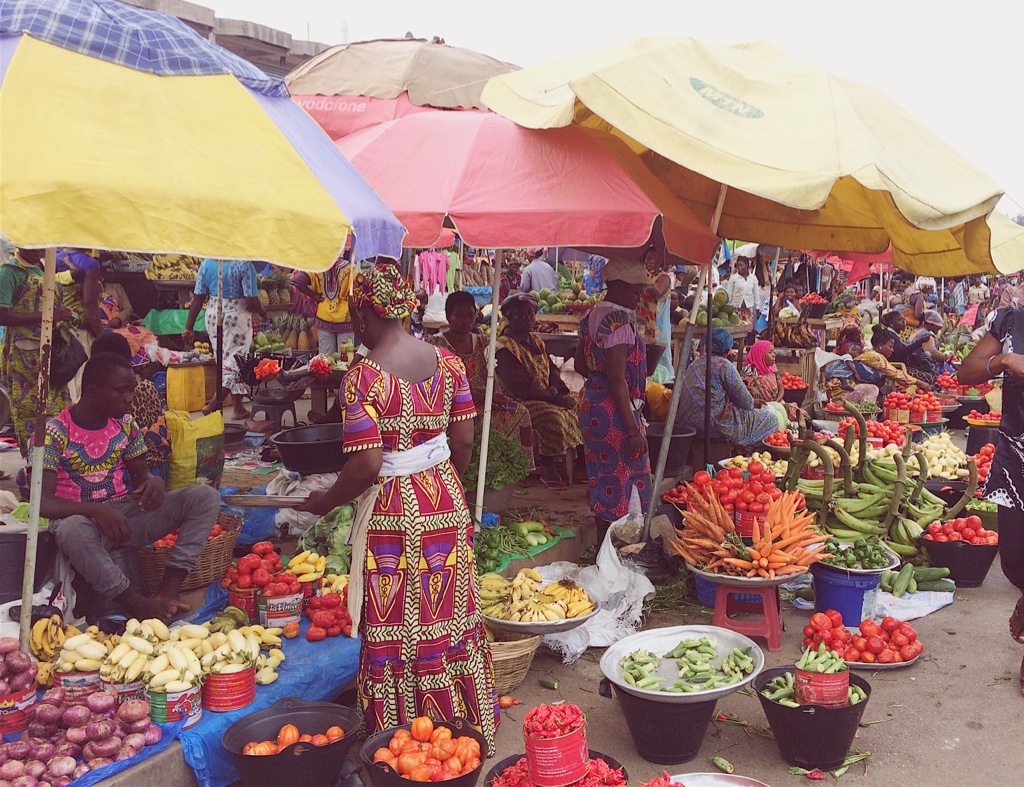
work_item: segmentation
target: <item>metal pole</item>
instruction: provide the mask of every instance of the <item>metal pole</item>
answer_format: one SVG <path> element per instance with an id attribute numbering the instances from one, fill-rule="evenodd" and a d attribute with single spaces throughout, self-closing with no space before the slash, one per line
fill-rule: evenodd
<path id="1" fill-rule="evenodd" d="M 49 397 L 49 373 L 52 351 L 52 337 L 55 282 L 56 248 L 50 247 L 45 250 L 43 290 L 41 308 L 40 341 L 37 382 L 38 390 L 37 407 L 33 439 L 29 518 L 27 523 L 20 621 L 20 646 L 26 653 L 30 652 L 30 641 L 32 621 L 31 613 L 34 590 L 41 497 L 42 491 L 44 447 L 46 423 L 48 415 L 47 404 Z"/>
<path id="2" fill-rule="evenodd" d="M 495 252 L 495 259 L 492 278 L 492 306 L 487 363 L 487 377 L 481 427 L 480 460 L 476 493 L 475 516 L 477 523 L 482 519 L 489 436 L 495 377 L 497 332 L 498 334 L 499 293 L 500 279 L 503 257 L 503 250 L 498 248 Z"/>
<path id="3" fill-rule="evenodd" d="M 711 435 L 710 437 L 711 407 L 710 385 L 711 367 L 711 344 L 713 295 L 711 270 L 709 265 L 707 273 L 707 325 L 705 335 L 706 363 L 705 392 L 704 443 L 705 463 L 710 455 Z M 720 223 L 729 186 L 722 184 L 710 227 L 713 234 L 718 235 Z"/>
<path id="4" fill-rule="evenodd" d="M 218 314 L 216 332 L 216 361 L 217 365 L 216 376 L 216 390 L 215 397 L 217 404 L 217 409 L 223 411 L 223 359 L 224 355 L 223 338 L 223 261 L 217 260 L 218 274 L 218 285 L 217 296 Z"/>

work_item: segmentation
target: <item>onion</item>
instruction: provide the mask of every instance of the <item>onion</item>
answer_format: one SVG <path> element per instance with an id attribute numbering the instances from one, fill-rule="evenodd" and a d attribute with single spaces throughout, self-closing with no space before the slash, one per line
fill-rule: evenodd
<path id="1" fill-rule="evenodd" d="M 71 727 L 66 732 L 67 740 L 74 744 L 81 744 L 87 741 L 86 731 L 84 727 Z"/>
<path id="2" fill-rule="evenodd" d="M 47 690 L 42 696 L 41 703 L 54 705 L 58 707 L 63 707 L 67 700 L 66 691 L 60 687 L 55 687 Z"/>
<path id="3" fill-rule="evenodd" d="M 19 650 L 15 650 L 7 653 L 4 657 L 5 665 L 10 673 L 20 673 L 28 671 L 35 663 L 31 656 Z"/>
<path id="4" fill-rule="evenodd" d="M 123 724 L 123 726 L 127 733 L 131 734 L 132 733 L 145 732 L 151 723 L 147 715 L 141 719 Z"/>
<path id="5" fill-rule="evenodd" d="M 39 782 L 36 778 L 26 774 L 16 779 L 12 782 L 12 787 L 38 787 Z"/>
<path id="6" fill-rule="evenodd" d="M 46 764 L 38 760 L 33 759 L 25 763 L 25 774 L 39 779 L 45 772 L 47 768 Z"/>
<path id="7" fill-rule="evenodd" d="M 115 757 L 115 761 L 122 761 L 137 756 L 138 751 L 128 746 L 122 746 Z"/>
<path id="8" fill-rule="evenodd" d="M 66 742 L 56 747 L 56 754 L 58 755 L 69 756 L 76 759 L 81 753 L 82 747 L 76 743 Z"/>
<path id="9" fill-rule="evenodd" d="M 98 757 L 88 759 L 88 766 L 91 770 L 95 770 L 101 767 L 111 764 L 113 760 L 109 758 Z"/>
<path id="10" fill-rule="evenodd" d="M 88 764 L 82 763 L 78 764 L 72 774 L 73 779 L 79 778 L 83 776 L 91 770 Z"/>
<path id="11" fill-rule="evenodd" d="M 113 725 L 107 720 L 90 722 L 85 728 L 87 738 L 92 741 L 100 741 L 111 737 L 113 733 Z"/>
<path id="12" fill-rule="evenodd" d="M 104 757 L 112 758 L 117 754 L 121 747 L 121 741 L 113 737 L 109 737 L 99 741 L 91 741 L 92 753 L 97 757 L 103 758 Z"/>
<path id="13" fill-rule="evenodd" d="M 32 758 L 41 761 L 45 763 L 52 759 L 56 753 L 56 747 L 51 743 L 48 742 L 35 745 L 32 748 Z"/>
<path id="14" fill-rule="evenodd" d="M 146 735 L 142 733 L 133 733 L 123 739 L 123 745 L 130 747 L 137 752 L 147 745 Z"/>
<path id="15" fill-rule="evenodd" d="M 2 637 L 0 640 L 0 654 L 6 654 L 20 650 L 20 642 L 18 638 L 12 637 Z"/>
<path id="16" fill-rule="evenodd" d="M 55 777 L 70 776 L 73 772 L 76 766 L 76 762 L 74 758 L 65 756 L 56 756 L 48 763 L 47 770 L 48 774 Z"/>
<path id="17" fill-rule="evenodd" d="M 145 745 L 152 745 L 157 743 L 162 739 L 163 735 L 162 729 L 157 725 L 151 723 L 147 728 L 145 734 Z"/>
<path id="18" fill-rule="evenodd" d="M 31 688 L 35 682 L 35 675 L 29 671 L 23 671 L 12 676 L 9 681 L 10 687 L 10 693 L 17 694 L 24 692 Z"/>
<path id="19" fill-rule="evenodd" d="M 12 787 L 12 782 L 9 781 L 5 779 L 0 779 L 0 787 Z"/>
<path id="20" fill-rule="evenodd" d="M 25 760 L 29 758 L 30 750 L 30 744 L 26 741 L 15 741 L 8 744 L 7 754 L 10 760 Z"/>
<path id="21" fill-rule="evenodd" d="M 26 767 L 24 762 L 19 759 L 12 759 L 0 766 L 0 778 L 12 780 L 24 775 Z"/>
<path id="22" fill-rule="evenodd" d="M 56 725 L 45 724 L 38 721 L 33 721 L 28 724 L 26 730 L 31 738 L 35 738 L 47 740 L 58 731 Z"/>
<path id="23" fill-rule="evenodd" d="M 117 698 L 115 694 L 105 691 L 97 691 L 88 695 L 86 699 L 86 705 L 93 713 L 103 713 L 116 707 Z"/>
<path id="24" fill-rule="evenodd" d="M 11 694 L 10 683 L 7 679 L 0 678 L 0 696 L 5 696 Z"/>
<path id="25" fill-rule="evenodd" d="M 4 677 L 8 674 L 8 670 L 4 661 L 1 657 L 0 660 L 0 677 Z"/>
<path id="26" fill-rule="evenodd" d="M 87 708 L 80 706 L 70 706 L 65 709 L 62 715 L 62 721 L 64 725 L 70 728 L 79 727 L 83 727 L 89 722 L 90 714 Z"/>
<path id="27" fill-rule="evenodd" d="M 47 724 L 51 724 L 55 725 L 62 720 L 63 711 L 55 705 L 47 703 L 43 703 L 36 706 L 35 711 L 35 719 L 40 722 Z"/>
<path id="28" fill-rule="evenodd" d="M 143 700 L 134 699 L 130 699 L 121 704 L 117 712 L 117 718 L 127 722 L 139 721 L 148 716 L 150 709 L 149 703 Z"/>

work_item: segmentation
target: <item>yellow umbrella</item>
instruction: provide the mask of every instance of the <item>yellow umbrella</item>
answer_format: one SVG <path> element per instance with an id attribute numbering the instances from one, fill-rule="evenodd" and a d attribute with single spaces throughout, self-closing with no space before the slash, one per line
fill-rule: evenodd
<path id="1" fill-rule="evenodd" d="M 768 44 L 716 45 L 685 38 L 641 39 L 625 46 L 491 78 L 481 98 L 491 109 L 529 128 L 549 128 L 575 123 L 612 130 L 632 145 L 652 171 L 722 237 L 741 237 L 786 247 L 882 252 L 892 243 L 894 264 L 915 273 L 942 276 L 1021 269 L 1024 262 L 1006 252 L 1024 242 L 1024 231 L 1014 234 L 998 219 L 986 220 L 1003 193 L 997 185 L 881 93 L 838 76 L 809 67 Z"/>

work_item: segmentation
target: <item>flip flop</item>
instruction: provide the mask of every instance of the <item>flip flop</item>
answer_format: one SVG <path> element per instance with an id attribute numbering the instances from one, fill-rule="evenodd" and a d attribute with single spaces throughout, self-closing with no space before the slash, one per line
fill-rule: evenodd
<path id="1" fill-rule="evenodd" d="M 540 479 L 543 485 L 544 485 L 549 489 L 553 491 L 563 491 L 568 489 L 568 485 L 564 481 L 560 479 L 557 481 L 549 481 L 542 476 Z"/>

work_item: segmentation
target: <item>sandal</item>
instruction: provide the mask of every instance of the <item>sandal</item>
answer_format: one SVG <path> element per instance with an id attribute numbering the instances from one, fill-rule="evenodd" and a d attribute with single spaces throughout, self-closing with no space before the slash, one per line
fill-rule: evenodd
<path id="1" fill-rule="evenodd" d="M 561 479 L 550 481 L 542 476 L 540 478 L 543 485 L 545 485 L 549 490 L 556 491 L 563 491 L 568 489 L 568 485 Z"/>
<path id="2" fill-rule="evenodd" d="M 1018 601 L 1009 619 L 1009 629 L 1011 637 L 1020 644 L 1024 644 L 1024 594 Z M 1024 669 L 1024 664 L 1021 668 Z"/>

